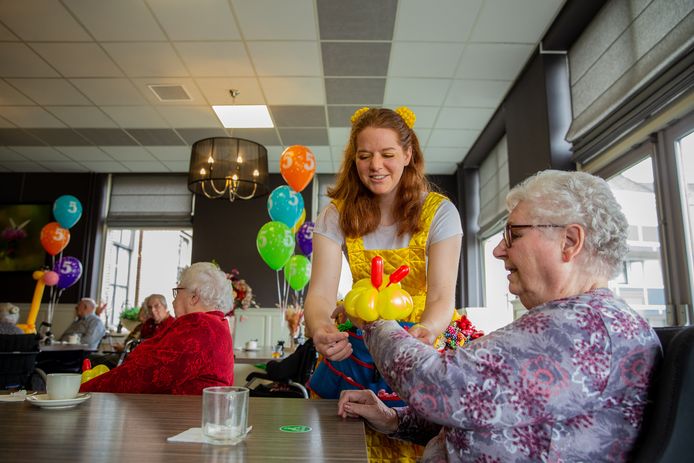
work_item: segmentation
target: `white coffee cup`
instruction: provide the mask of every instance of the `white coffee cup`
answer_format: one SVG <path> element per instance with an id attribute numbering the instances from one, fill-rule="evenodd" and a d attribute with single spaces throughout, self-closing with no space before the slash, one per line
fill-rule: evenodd
<path id="1" fill-rule="evenodd" d="M 75 333 L 76 334 L 70 334 L 68 337 L 68 344 L 79 344 L 80 342 L 80 335 Z"/>
<path id="2" fill-rule="evenodd" d="M 53 373 L 47 375 L 46 387 L 48 396 L 50 400 L 72 399 L 78 396 L 81 383 L 81 374 L 77 373 Z"/>
<path id="3" fill-rule="evenodd" d="M 245 348 L 250 350 L 254 350 L 258 348 L 258 344 L 257 340 L 250 340 L 245 343 Z"/>

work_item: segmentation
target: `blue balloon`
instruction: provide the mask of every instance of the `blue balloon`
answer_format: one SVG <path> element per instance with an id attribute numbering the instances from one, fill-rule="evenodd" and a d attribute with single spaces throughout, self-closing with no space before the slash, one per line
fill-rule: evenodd
<path id="1" fill-rule="evenodd" d="M 83 209 L 79 199 L 71 195 L 63 195 L 56 199 L 53 206 L 53 214 L 57 222 L 64 228 L 69 229 L 77 223 L 81 217 Z"/>
<path id="2" fill-rule="evenodd" d="M 304 203 L 302 195 L 296 192 L 286 185 L 283 185 L 272 191 L 268 199 L 267 204 L 268 213 L 273 221 L 278 221 L 283 223 L 291 229 L 298 221 L 304 209 Z"/>

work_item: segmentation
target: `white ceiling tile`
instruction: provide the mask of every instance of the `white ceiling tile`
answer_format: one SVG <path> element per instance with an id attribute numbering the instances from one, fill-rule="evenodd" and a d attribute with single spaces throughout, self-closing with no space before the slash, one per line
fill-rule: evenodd
<path id="1" fill-rule="evenodd" d="M 144 2 L 140 0 L 64 0 L 65 4 L 98 41 L 134 41 L 165 40 L 165 36 Z"/>
<path id="2" fill-rule="evenodd" d="M 165 42 L 131 42 L 129 43 L 106 43 L 102 44 L 106 51 L 128 76 L 135 77 L 156 77 L 187 76 L 188 72 L 170 44 Z"/>
<path id="3" fill-rule="evenodd" d="M 455 174 L 457 170 L 457 163 L 453 162 L 426 162 L 425 167 L 426 174 L 433 175 L 448 175 Z"/>
<path id="4" fill-rule="evenodd" d="M 427 163 L 432 162 L 461 162 L 467 150 L 459 147 L 429 147 L 425 154 L 425 160 Z"/>
<path id="5" fill-rule="evenodd" d="M 36 53 L 26 45 L 22 43 L 16 43 L 0 42 L 0 77 L 57 77 L 58 73 L 52 68 Z"/>
<path id="6" fill-rule="evenodd" d="M 455 80 L 452 85 L 444 104 L 447 106 L 456 106 L 477 107 L 496 108 L 501 102 L 512 83 L 511 81 L 471 80 Z"/>
<path id="7" fill-rule="evenodd" d="M 96 43 L 32 43 L 32 48 L 48 62 L 58 70 L 64 77 L 115 77 L 122 76 L 122 73 L 115 64 Z"/>
<path id="8" fill-rule="evenodd" d="M 108 173 L 125 172 L 130 172 L 130 170 L 122 164 L 118 162 L 114 161 L 106 161 L 102 162 L 96 161 L 81 161 L 81 165 L 82 164 L 94 172 Z"/>
<path id="9" fill-rule="evenodd" d="M 66 79 L 9 79 L 8 82 L 40 105 L 91 105 L 90 101 L 72 85 Z"/>
<path id="10" fill-rule="evenodd" d="M 13 124 L 6 119 L 2 117 L 0 117 L 0 128 L 13 128 L 17 127 Z"/>
<path id="11" fill-rule="evenodd" d="M 317 42 L 300 41 L 292 42 L 266 41 L 262 42 L 247 42 L 252 61 L 259 76 L 321 76 L 322 72 L 320 50 Z"/>
<path id="12" fill-rule="evenodd" d="M 59 162 L 48 162 L 44 161 L 40 164 L 45 167 L 52 172 L 86 172 L 90 170 L 81 164 L 76 162 L 71 161 Z"/>
<path id="13" fill-rule="evenodd" d="M 453 77 L 464 45 L 453 43 L 446 43 L 398 42 L 392 44 L 390 59 L 390 64 L 388 68 L 388 77 Z"/>
<path id="14" fill-rule="evenodd" d="M 0 161 L 26 161 L 27 159 L 23 156 L 15 151 L 14 151 L 9 148 L 4 146 L 0 146 Z"/>
<path id="15" fill-rule="evenodd" d="M 486 124 L 491 117 L 494 111 L 492 109 L 476 108 L 442 108 L 436 126 L 437 129 L 475 129 L 479 130 L 483 129 Z"/>
<path id="16" fill-rule="evenodd" d="M 529 0 L 519 1 L 497 0 L 485 0 L 472 33 L 471 40 L 479 42 L 510 42 L 536 44 L 547 29 L 548 25 L 556 15 L 565 0 Z"/>
<path id="17" fill-rule="evenodd" d="M 106 128 L 117 127 L 113 120 L 106 115 L 102 110 L 97 107 L 92 106 L 88 107 L 62 106 L 50 106 L 45 108 L 70 127 L 77 128 Z"/>
<path id="18" fill-rule="evenodd" d="M 463 42 L 468 39 L 483 0 L 437 0 L 434 7 L 431 3 L 418 0 L 399 0 L 394 35 L 394 40 Z"/>
<path id="19" fill-rule="evenodd" d="M 132 79 L 132 81 L 140 92 L 151 104 L 158 106 L 185 106 L 206 105 L 208 104 L 204 97 L 197 87 L 194 80 L 190 78 L 178 77 L 174 78 L 156 77 L 142 78 Z M 148 85 L 179 85 L 183 86 L 186 92 L 192 99 L 188 101 L 183 100 L 171 101 L 161 101 L 151 89 Z"/>
<path id="20" fill-rule="evenodd" d="M 189 166 L 189 161 L 167 161 L 163 163 L 167 169 L 171 172 L 175 172 L 180 173 L 188 172 Z"/>
<path id="21" fill-rule="evenodd" d="M 10 28 L 25 41 L 88 41 L 92 39 L 59 1 L 31 0 L 1 0 L 0 5 L 0 20 Z"/>
<path id="22" fill-rule="evenodd" d="M 457 147 L 455 146 L 472 147 L 480 132 L 476 130 L 461 130 L 439 129 L 432 130 L 432 132 L 428 140 L 428 147 Z"/>
<path id="23" fill-rule="evenodd" d="M 253 76 L 254 72 L 244 46 L 242 42 L 175 42 L 175 46 L 188 69 L 191 75 L 198 77 L 213 76 Z"/>
<path id="24" fill-rule="evenodd" d="M 439 105 L 443 103 L 446 93 L 451 81 L 447 79 L 426 79 L 404 78 L 387 78 L 386 83 L 384 101 L 384 105 L 388 107 L 403 101 L 409 101 L 409 105 Z"/>
<path id="25" fill-rule="evenodd" d="M 282 0 L 231 0 L 245 40 L 314 40 L 318 38 L 318 34 L 316 30 L 317 20 L 315 16 L 314 0 L 293 0 L 289 2 Z M 271 10 L 272 14 L 268 14 Z"/>
<path id="26" fill-rule="evenodd" d="M 45 110 L 41 108 L 33 106 L 4 106 L 0 108 L 0 114 L 11 122 L 21 127 L 34 128 L 48 128 L 65 127 L 65 125 Z"/>
<path id="27" fill-rule="evenodd" d="M 171 40 L 239 40 L 240 36 L 227 0 L 148 0 L 149 5 Z"/>
<path id="28" fill-rule="evenodd" d="M 0 105 L 31 105 L 35 104 L 31 100 L 14 88 L 4 81 L 0 79 Z"/>
<path id="29" fill-rule="evenodd" d="M 263 90 L 266 96 L 268 105 L 308 105 L 325 104 L 325 92 L 322 78 L 300 77 L 267 77 L 259 79 Z"/>
<path id="30" fill-rule="evenodd" d="M 335 146 L 340 146 L 344 147 L 347 143 L 349 139 L 351 128 L 347 127 L 341 127 L 337 128 L 328 128 L 328 136 L 330 145 Z"/>
<path id="31" fill-rule="evenodd" d="M 463 52 L 460 63 L 455 77 L 473 79 L 485 79 L 514 81 L 533 51 L 535 47 L 531 45 L 515 44 L 469 44 Z"/>
<path id="32" fill-rule="evenodd" d="M 152 161 L 156 159 L 144 148 L 140 146 L 101 146 L 100 148 L 107 153 L 114 159 L 117 161 Z"/>
<path id="33" fill-rule="evenodd" d="M 173 161 L 189 162 L 191 155 L 191 148 L 187 146 L 163 146 L 157 147 L 148 145 L 147 150 L 154 155 L 154 157 L 166 163 Z"/>
<path id="34" fill-rule="evenodd" d="M 57 149 L 71 159 L 82 163 L 85 161 L 113 161 L 113 159 L 106 153 L 97 147 L 93 146 L 64 146 L 62 147 L 57 147 Z"/>
<path id="35" fill-rule="evenodd" d="M 102 106 L 103 111 L 107 113 L 120 127 L 127 128 L 169 128 L 168 124 L 154 108 L 150 106 Z"/>
<path id="36" fill-rule="evenodd" d="M 415 131 L 417 136 L 421 146 L 426 144 L 431 132 L 431 128 L 418 128 L 415 124 Z"/>
<path id="37" fill-rule="evenodd" d="M 0 23 L 0 41 L 19 41 L 20 39 L 8 29 Z"/>
<path id="38" fill-rule="evenodd" d="M 98 105 L 134 105 L 145 104 L 146 100 L 129 79 L 109 79 L 105 78 L 103 79 L 71 79 L 72 83 L 93 102 Z"/>
<path id="39" fill-rule="evenodd" d="M 209 104 L 212 105 L 229 105 L 233 104 L 246 105 L 250 105 L 265 104 L 265 99 L 261 91 L 258 81 L 255 77 L 236 77 L 230 78 L 196 78 L 195 81 Z M 241 92 L 235 99 L 230 96 L 230 89 L 236 89 Z"/>
<path id="40" fill-rule="evenodd" d="M 154 161 L 145 162 L 141 162 L 129 161 L 122 163 L 132 172 L 141 172 L 145 173 L 150 172 L 169 172 L 169 169 L 162 163 L 158 161 L 154 160 Z"/>
<path id="41" fill-rule="evenodd" d="M 323 161 L 328 161 L 332 162 L 331 151 L 330 146 L 309 146 L 310 151 L 315 155 L 316 161 L 322 162 Z"/>
<path id="42" fill-rule="evenodd" d="M 12 146 L 11 149 L 21 154 L 27 159 L 31 161 L 68 161 L 69 159 L 52 147 L 46 146 Z"/>
<path id="43" fill-rule="evenodd" d="M 345 146 L 331 146 L 332 158 L 334 163 L 339 167 L 344 157 L 344 152 Z M 345 144 L 346 146 L 346 141 Z"/>
<path id="44" fill-rule="evenodd" d="M 173 127 L 178 128 L 221 128 L 222 125 L 216 115 L 209 106 L 186 106 L 180 107 L 169 106 L 157 108 L 162 117 Z"/>
<path id="45" fill-rule="evenodd" d="M 11 171 L 16 172 L 46 172 L 49 170 L 37 163 L 28 161 L 9 161 L 2 164 L 7 168 Z"/>
<path id="46" fill-rule="evenodd" d="M 322 161 L 324 162 L 317 161 L 316 164 L 316 173 L 321 174 L 334 173 L 335 171 L 333 162 L 327 161 Z"/>

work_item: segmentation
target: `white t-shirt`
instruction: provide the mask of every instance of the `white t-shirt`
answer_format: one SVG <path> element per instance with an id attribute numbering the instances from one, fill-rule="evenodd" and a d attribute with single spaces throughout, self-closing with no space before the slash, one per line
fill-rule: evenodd
<path id="1" fill-rule="evenodd" d="M 430 245 L 454 236 L 463 234 L 461 222 L 458 211 L 451 201 L 444 199 L 438 208 L 434 216 L 430 229 L 426 246 L 427 253 Z M 401 236 L 397 236 L 397 224 L 386 226 L 380 226 L 373 232 L 368 234 L 363 237 L 364 246 L 365 250 L 384 249 L 382 250 L 407 248 L 413 235 L 407 233 Z M 346 250 L 344 235 L 339 224 L 339 213 L 335 205 L 331 203 L 319 214 L 315 224 L 314 233 L 324 236 L 339 244 L 345 252 Z M 427 198 L 424 194 L 422 201 Z"/>

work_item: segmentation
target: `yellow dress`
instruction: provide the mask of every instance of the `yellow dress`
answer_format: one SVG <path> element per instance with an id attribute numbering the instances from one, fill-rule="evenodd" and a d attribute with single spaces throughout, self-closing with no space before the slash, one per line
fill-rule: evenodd
<path id="1" fill-rule="evenodd" d="M 354 282 L 370 276 L 372 258 L 378 255 L 384 259 L 384 272 L 388 275 L 402 265 L 408 265 L 410 269 L 408 276 L 400 284 L 413 298 L 414 308 L 408 319 L 400 321 L 403 326 L 408 327 L 421 320 L 421 316 L 425 308 L 427 283 L 426 274 L 426 246 L 432 221 L 439 206 L 447 198 L 434 192 L 427 194 L 420 216 L 421 230 L 413 235 L 406 248 L 383 250 L 365 250 L 362 238 L 345 238 L 349 263 Z M 353 348 L 352 357 L 339 362 L 332 362 L 321 358 L 309 384 L 313 396 L 323 398 L 338 398 L 342 389 L 370 389 L 377 393 L 384 390 L 386 394 L 392 391 L 379 375 L 359 333 L 350 333 L 350 342 Z M 367 428 L 367 443 L 370 462 L 401 462 L 414 461 L 422 455 L 423 447 L 414 444 L 393 439 Z M 384 402 L 390 406 L 401 406 L 405 404 L 398 399 Z M 457 313 L 451 308 L 454 319 Z"/>

